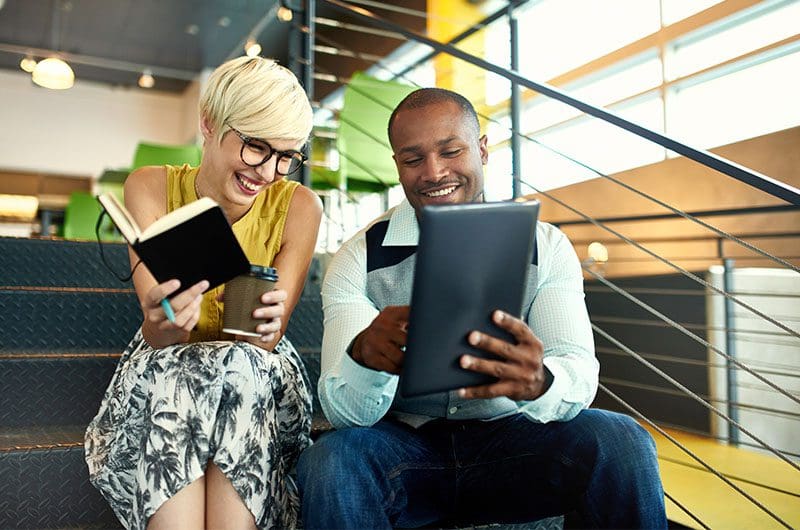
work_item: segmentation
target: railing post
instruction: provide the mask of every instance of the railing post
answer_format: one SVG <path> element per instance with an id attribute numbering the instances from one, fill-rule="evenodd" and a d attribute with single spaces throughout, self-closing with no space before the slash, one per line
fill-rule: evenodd
<path id="1" fill-rule="evenodd" d="M 738 400 L 736 367 L 730 359 L 736 357 L 734 304 L 731 298 L 725 297 L 725 333 L 726 353 L 730 358 L 726 359 L 727 387 L 727 412 L 730 419 L 738 423 L 738 410 L 736 404 Z M 733 277 L 735 260 L 726 257 L 723 261 L 723 286 L 724 292 L 729 294 L 733 293 Z M 731 422 L 728 429 L 730 444 L 739 445 L 739 429 Z"/>
<path id="2" fill-rule="evenodd" d="M 522 195 L 521 188 L 521 159 L 520 122 L 520 109 L 521 105 L 520 90 L 519 84 L 512 78 L 511 83 L 510 113 L 511 117 L 511 133 L 512 169 L 512 187 L 513 199 Z M 517 71 L 519 66 L 518 33 L 518 21 L 514 13 L 514 2 L 509 4 L 507 11 L 509 19 L 510 33 L 510 67 L 512 71 Z"/>
<path id="3" fill-rule="evenodd" d="M 306 29 L 303 40 L 303 48 L 305 61 L 302 70 L 303 74 L 302 78 L 304 87 L 310 101 L 313 101 L 314 95 L 314 69 L 315 65 L 314 56 L 315 26 L 315 14 L 316 0 L 306 0 L 303 14 L 304 22 Z M 308 163 L 302 166 L 302 174 L 301 181 L 304 186 L 311 187 L 311 169 Z M 311 158 L 311 147 L 309 143 L 309 150 L 308 154 Z"/>

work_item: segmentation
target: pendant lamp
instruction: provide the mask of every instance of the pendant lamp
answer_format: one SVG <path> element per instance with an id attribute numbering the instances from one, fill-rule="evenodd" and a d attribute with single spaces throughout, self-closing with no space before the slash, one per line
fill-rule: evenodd
<path id="1" fill-rule="evenodd" d="M 46 88 L 60 90 L 68 89 L 73 86 L 75 77 L 72 69 L 65 61 L 54 55 L 38 62 L 32 72 L 32 79 L 34 83 Z M 65 7 L 62 0 L 54 0 L 53 3 L 51 25 L 53 45 L 55 50 L 59 50 L 61 23 L 61 12 Z"/>
<path id="2" fill-rule="evenodd" d="M 38 62 L 32 73 L 32 78 L 33 82 L 45 88 L 61 90 L 71 88 L 74 83 L 74 73 L 69 65 L 62 60 L 56 57 L 51 57 Z"/>

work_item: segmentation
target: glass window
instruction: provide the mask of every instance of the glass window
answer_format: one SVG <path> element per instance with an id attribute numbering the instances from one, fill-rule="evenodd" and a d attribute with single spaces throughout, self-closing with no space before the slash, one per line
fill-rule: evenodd
<path id="1" fill-rule="evenodd" d="M 595 80 L 583 83 L 574 89 L 567 87 L 565 91 L 576 98 L 598 106 L 604 107 L 618 100 L 656 88 L 662 84 L 661 65 L 660 58 L 650 53 L 647 59 L 640 58 L 632 62 L 634 66 L 609 69 L 611 73 L 594 76 Z M 536 98 L 522 113 L 523 131 L 538 131 L 583 114 L 582 112 L 562 102 L 545 96 Z"/>
<path id="2" fill-rule="evenodd" d="M 658 0 L 621 0 L 599 2 L 594 0 L 543 0 L 526 9 L 520 15 L 520 72 L 527 77 L 541 81 L 550 79 L 657 31 L 660 27 Z"/>
<path id="3" fill-rule="evenodd" d="M 485 195 L 487 201 L 494 201 L 505 200 L 511 198 L 513 194 L 513 181 L 512 172 L 511 147 L 503 147 L 490 152 L 488 165 L 485 169 L 484 189 Z M 523 194 L 530 193 L 530 190 L 522 189 Z"/>
<path id="4" fill-rule="evenodd" d="M 511 136 L 511 121 L 509 116 L 505 116 L 498 119 L 496 118 L 488 122 L 485 128 L 485 133 L 488 138 L 489 146 L 494 145 L 509 139 Z M 526 129 L 523 121 L 523 131 Z"/>
<path id="5" fill-rule="evenodd" d="M 751 11 L 743 15 L 737 15 L 730 20 L 724 20 L 717 24 L 720 29 L 716 31 L 702 30 L 700 35 L 691 36 L 676 44 L 670 67 L 673 78 L 679 78 L 797 34 L 800 23 L 800 2 L 769 2 L 755 14 Z"/>
<path id="6" fill-rule="evenodd" d="M 503 17 L 491 25 L 486 31 L 485 61 L 510 69 L 510 31 L 507 17 Z M 486 105 L 494 105 L 510 98 L 510 82 L 503 76 L 486 72 Z"/>
<path id="7" fill-rule="evenodd" d="M 597 177 L 597 172 L 609 174 L 658 161 L 664 159 L 664 148 L 625 130 L 595 118 L 585 118 L 538 136 L 537 139 L 551 150 L 529 142 L 523 158 L 523 167 L 533 169 L 526 177 L 538 188 L 546 190 L 572 184 Z M 663 131 L 662 98 L 651 96 L 613 110 L 619 115 L 628 120 L 657 131 Z M 589 169 L 551 151 L 556 151 L 586 165 Z"/>
<path id="8" fill-rule="evenodd" d="M 800 78 L 789 73 L 800 71 L 800 50 L 769 61 L 677 91 L 672 109 L 674 128 L 673 134 L 695 147 L 710 148 L 799 125 L 800 117 L 797 96 L 800 91 Z"/>
<path id="9" fill-rule="evenodd" d="M 661 65 L 661 60 L 653 51 L 622 65 L 609 69 L 611 73 L 594 76 L 596 79 L 572 91 L 575 97 L 599 106 L 605 106 L 627 97 L 642 93 L 660 86 L 663 81 Z"/>

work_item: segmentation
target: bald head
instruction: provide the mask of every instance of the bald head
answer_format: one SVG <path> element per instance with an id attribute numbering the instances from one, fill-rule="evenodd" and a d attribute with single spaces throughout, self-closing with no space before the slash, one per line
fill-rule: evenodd
<path id="1" fill-rule="evenodd" d="M 388 135 L 390 143 L 394 147 L 394 142 L 392 132 L 393 125 L 398 114 L 405 110 L 422 108 L 429 105 L 449 102 L 458 106 L 461 110 L 469 125 L 474 131 L 476 140 L 480 135 L 480 127 L 475 109 L 469 101 L 458 93 L 448 90 L 440 88 L 421 88 L 407 95 L 397 106 L 391 114 L 388 124 Z"/>

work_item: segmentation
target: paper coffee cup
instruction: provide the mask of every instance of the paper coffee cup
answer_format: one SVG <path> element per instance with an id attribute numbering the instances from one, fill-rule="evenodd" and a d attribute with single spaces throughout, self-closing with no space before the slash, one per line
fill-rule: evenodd
<path id="1" fill-rule="evenodd" d="M 278 279 L 278 274 L 276 268 L 252 265 L 249 274 L 240 275 L 226 283 L 224 291 L 223 332 L 231 334 L 255 337 L 261 336 L 256 331 L 256 327 L 265 320 L 252 318 L 252 314 L 255 309 L 263 305 L 260 299 L 262 294 L 273 289 Z"/>

